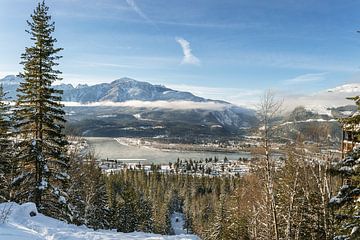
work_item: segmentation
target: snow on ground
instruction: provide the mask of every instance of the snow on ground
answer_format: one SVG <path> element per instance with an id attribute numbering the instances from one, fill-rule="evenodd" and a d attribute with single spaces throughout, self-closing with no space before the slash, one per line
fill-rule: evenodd
<path id="1" fill-rule="evenodd" d="M 0 215 L 3 209 L 11 208 L 11 212 L 5 223 L 0 222 L 0 239 L 3 240 L 116 240 L 136 240 L 140 239 L 149 240 L 199 240 L 198 236 L 181 234 L 181 235 L 166 236 L 139 232 L 129 233 L 120 233 L 115 231 L 103 230 L 95 231 L 84 226 L 76 226 L 39 214 L 36 209 L 35 204 L 31 203 L 26 203 L 21 205 L 14 203 L 4 203 L 0 205 Z M 35 212 L 36 216 L 30 218 L 30 212 Z"/>
<path id="2" fill-rule="evenodd" d="M 184 215 L 183 213 L 175 212 L 174 212 L 171 217 L 171 225 L 174 231 L 175 235 L 186 234 L 186 229 L 184 229 L 185 224 Z"/>

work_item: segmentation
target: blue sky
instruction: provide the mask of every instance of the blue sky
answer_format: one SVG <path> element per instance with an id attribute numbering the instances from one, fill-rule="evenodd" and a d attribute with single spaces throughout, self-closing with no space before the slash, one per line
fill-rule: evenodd
<path id="1" fill-rule="evenodd" d="M 125 76 L 182 90 L 189 90 L 204 97 L 220 98 L 241 104 L 244 99 L 255 97 L 265 89 L 271 88 L 284 93 L 300 94 L 319 91 L 347 83 L 359 83 L 360 51 L 360 34 L 356 32 L 360 27 L 360 1 L 310 0 L 297 1 L 293 0 L 183 0 L 179 1 L 159 0 L 46 0 L 56 24 L 56 36 L 60 47 L 66 49 L 61 53 L 64 57 L 59 68 L 63 71 L 64 83 L 76 84 L 81 83 L 93 84 L 111 81 Z M 20 55 L 29 44 L 29 36 L 25 33 L 26 21 L 36 5 L 36 1 L 22 0 L 0 0 L 0 77 L 21 71 Z"/>

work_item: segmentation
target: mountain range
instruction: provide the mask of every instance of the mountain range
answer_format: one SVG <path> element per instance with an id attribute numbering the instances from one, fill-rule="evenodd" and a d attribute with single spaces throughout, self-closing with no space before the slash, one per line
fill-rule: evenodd
<path id="1" fill-rule="evenodd" d="M 86 84 L 80 84 L 75 87 L 71 84 L 62 84 L 53 86 L 57 89 L 63 90 L 62 100 L 66 102 L 72 102 L 87 103 L 107 101 L 114 102 L 123 102 L 131 100 L 148 101 L 188 101 L 201 102 L 212 101 L 192 94 L 193 93 L 174 90 L 161 85 L 153 85 L 147 82 L 138 81 L 130 78 L 125 77 L 108 83 L 102 83 L 90 86 Z M 13 75 L 9 75 L 0 80 L 7 92 L 7 96 L 13 99 L 16 99 L 16 89 L 22 80 L 22 79 Z M 215 101 L 218 102 L 226 103 L 222 101 Z"/>
<path id="2" fill-rule="evenodd" d="M 153 85 L 147 82 L 143 82 L 128 78 L 122 78 L 108 83 L 103 83 L 90 86 L 86 85 L 79 85 L 75 88 L 70 84 L 65 84 L 57 85 L 56 88 L 64 90 L 63 101 L 69 101 L 85 103 L 106 101 L 117 102 L 122 102 L 131 100 L 150 101 L 160 101 L 158 100 L 171 101 L 184 100 L 188 101 L 203 102 L 208 100 L 196 96 L 188 92 L 182 92 L 170 89 L 160 85 Z"/>
<path id="3" fill-rule="evenodd" d="M 57 89 L 63 90 L 63 100 L 65 107 L 69 130 L 83 136 L 136 136 L 193 139 L 201 137 L 225 137 L 241 135 L 257 125 L 258 121 L 253 110 L 237 106 L 224 101 L 207 99 L 197 96 L 189 92 L 177 91 L 161 85 L 154 85 L 147 82 L 138 81 L 130 78 L 123 78 L 107 83 L 103 83 L 90 86 L 86 85 L 79 85 L 75 87 L 70 84 L 62 84 L 53 86 Z M 299 97 L 292 102 L 286 101 L 294 107 L 304 102 L 303 108 L 297 108 L 288 116 L 284 116 L 279 124 L 285 123 L 287 129 L 290 122 L 297 122 L 297 126 L 303 126 L 307 127 L 320 121 L 325 120 L 338 127 L 331 119 L 342 117 L 357 109 L 353 106 L 344 107 L 345 97 L 360 94 L 360 84 L 347 84 L 311 95 Z M 9 99 L 16 99 L 16 89 L 23 79 L 10 75 L 0 80 L 6 92 Z M 304 127 L 297 132 L 304 132 Z M 290 131 L 294 132 L 293 126 Z"/>
<path id="4" fill-rule="evenodd" d="M 63 101 L 66 107 L 67 117 L 71 129 L 76 129 L 80 135 L 91 136 L 148 136 L 152 137 L 157 136 L 179 137 L 188 136 L 227 136 L 237 134 L 244 129 L 252 127 L 257 121 L 253 110 L 243 108 L 221 100 L 211 100 L 196 96 L 189 92 L 176 91 L 161 85 L 154 85 L 128 78 L 122 78 L 108 83 L 103 83 L 90 86 L 86 85 L 79 85 L 75 87 L 70 84 L 62 84 L 53 86 L 57 89 L 63 90 Z M 16 89 L 22 79 L 15 76 L 8 76 L 0 80 L 4 87 L 8 98 L 16 100 Z"/>

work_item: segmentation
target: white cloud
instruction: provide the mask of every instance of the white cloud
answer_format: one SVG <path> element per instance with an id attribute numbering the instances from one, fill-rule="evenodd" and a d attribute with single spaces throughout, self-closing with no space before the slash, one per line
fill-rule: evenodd
<path id="1" fill-rule="evenodd" d="M 198 65 L 200 64 L 200 60 L 195 56 L 192 54 L 192 50 L 190 46 L 190 42 L 189 42 L 183 38 L 176 38 L 176 40 L 179 44 L 181 47 L 183 51 L 184 56 L 182 60 L 182 64 L 187 64 Z"/>
<path id="2" fill-rule="evenodd" d="M 321 73 L 316 73 L 304 74 L 291 79 L 286 80 L 285 82 L 288 84 L 296 84 L 307 83 L 320 81 L 324 80 L 327 73 L 325 72 Z"/>
<path id="3" fill-rule="evenodd" d="M 84 104 L 77 102 L 62 102 L 66 106 L 70 106 L 74 107 L 78 106 L 91 107 L 101 106 L 118 107 L 124 107 L 145 108 L 159 108 L 166 109 L 187 110 L 191 109 L 214 110 L 222 110 L 230 105 L 221 103 L 213 102 L 204 102 L 182 101 L 146 101 L 130 100 L 132 101 L 119 102 L 115 102 L 107 101 Z"/>
<path id="4" fill-rule="evenodd" d="M 330 112 L 325 109 L 329 108 L 336 107 L 347 105 L 352 105 L 354 102 L 345 98 L 360 95 L 360 83 L 353 83 L 351 84 L 347 84 L 343 85 L 330 89 L 325 90 L 310 94 L 294 95 L 286 95 L 284 98 L 284 108 L 290 111 L 291 110 L 298 106 L 302 106 L 319 111 L 324 112 Z"/>
<path id="5" fill-rule="evenodd" d="M 333 58 L 326 58 L 320 55 L 307 54 L 303 54 L 284 52 L 279 52 L 253 51 L 238 53 L 235 51 L 228 56 L 232 56 L 228 58 L 222 58 L 220 64 L 218 58 L 208 59 L 207 58 L 207 62 L 214 64 L 219 64 L 237 66 L 262 67 L 264 66 L 272 68 L 295 69 L 305 69 L 310 71 L 319 72 L 330 72 L 328 73 L 339 72 L 354 73 L 359 72 L 359 66 L 353 61 L 344 59 L 344 60 Z"/>

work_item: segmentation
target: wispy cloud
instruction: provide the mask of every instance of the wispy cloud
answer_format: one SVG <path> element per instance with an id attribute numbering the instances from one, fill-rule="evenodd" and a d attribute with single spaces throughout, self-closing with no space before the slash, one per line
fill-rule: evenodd
<path id="1" fill-rule="evenodd" d="M 324 57 L 320 55 L 310 54 L 302 54 L 287 52 L 279 52 L 275 53 L 270 51 L 259 51 L 255 50 L 253 51 L 235 52 L 231 53 L 231 58 L 222 58 L 221 64 L 230 65 L 238 65 L 254 67 L 264 66 L 269 67 L 287 69 L 299 69 L 311 71 L 322 72 L 339 72 L 354 73 L 359 71 L 359 68 L 357 64 L 350 60 L 340 60 L 334 57 L 330 59 Z M 215 63 L 220 64 L 218 58 L 211 59 L 207 59 L 207 62 Z M 241 61 L 237 60 L 241 58 Z"/>
<path id="2" fill-rule="evenodd" d="M 156 26 L 156 24 L 141 10 L 136 3 L 135 0 L 126 0 L 127 4 L 142 18 L 153 25 Z"/>
<path id="3" fill-rule="evenodd" d="M 313 73 L 305 74 L 298 76 L 294 78 L 285 80 L 285 83 L 288 84 L 300 84 L 305 83 L 316 82 L 324 80 L 327 73 L 325 72 L 321 72 L 323 73 Z"/>
<path id="4" fill-rule="evenodd" d="M 131 69 L 173 69 L 176 65 L 178 63 L 178 59 L 173 57 L 151 56 L 122 56 L 118 57 L 118 56 L 114 57 L 103 55 L 90 55 L 86 61 L 82 60 L 75 60 L 71 61 L 71 64 L 75 64 L 80 67 L 91 68 L 99 68 L 104 69 L 102 68 Z M 99 61 L 100 58 L 106 61 Z"/>
<path id="5" fill-rule="evenodd" d="M 184 55 L 182 60 L 182 64 L 186 64 L 199 65 L 200 63 L 200 61 L 197 57 L 192 54 L 192 50 L 190 46 L 190 42 L 189 42 L 183 38 L 179 38 L 179 36 L 176 40 L 182 48 L 183 52 Z"/>

